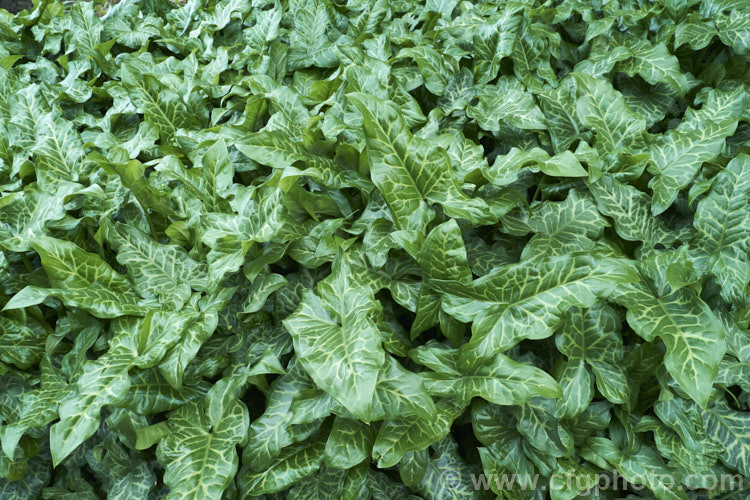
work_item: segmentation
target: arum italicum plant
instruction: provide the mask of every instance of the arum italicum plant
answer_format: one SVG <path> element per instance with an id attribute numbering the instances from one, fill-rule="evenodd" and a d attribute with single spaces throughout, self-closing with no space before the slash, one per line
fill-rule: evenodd
<path id="1" fill-rule="evenodd" d="M 123 0 L 100 19 L 90 1 L 68 5 L 42 0 L 30 12 L 0 16 L 0 494 L 1 499 L 540 499 L 745 499 L 750 468 L 750 112 L 750 7 L 732 0 L 489 1 L 335 0 Z M 627 485 L 595 488 L 616 473 Z"/>

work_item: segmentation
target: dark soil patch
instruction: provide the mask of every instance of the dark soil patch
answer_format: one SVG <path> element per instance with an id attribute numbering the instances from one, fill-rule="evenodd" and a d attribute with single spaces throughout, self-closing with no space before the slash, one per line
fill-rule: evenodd
<path id="1" fill-rule="evenodd" d="M 32 6 L 32 2 L 29 0 L 0 0 L 0 9 L 5 9 L 12 13 L 16 14 L 25 9 L 31 10 Z"/>

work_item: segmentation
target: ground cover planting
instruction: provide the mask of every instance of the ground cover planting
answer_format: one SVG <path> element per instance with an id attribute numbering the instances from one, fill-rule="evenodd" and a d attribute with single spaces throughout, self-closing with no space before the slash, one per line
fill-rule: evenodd
<path id="1" fill-rule="evenodd" d="M 430 0 L 122 0 L 118 3 L 35 1 L 33 9 L 0 15 L 0 499 L 547 499 L 746 499 L 750 474 L 750 95 L 750 6 L 735 0 L 488 1 Z"/>

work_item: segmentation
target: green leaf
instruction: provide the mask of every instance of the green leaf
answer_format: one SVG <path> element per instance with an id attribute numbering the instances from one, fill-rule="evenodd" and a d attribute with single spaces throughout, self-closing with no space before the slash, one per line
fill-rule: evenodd
<path id="1" fill-rule="evenodd" d="M 13 457 L 15 449 L 26 430 L 42 428 L 58 417 L 58 409 L 60 402 L 72 389 L 62 377 L 58 370 L 51 366 L 49 358 L 43 358 L 40 368 L 40 387 L 24 393 L 20 400 L 21 407 L 16 417 L 4 425 L 0 431 L 0 436 L 3 450 L 8 457 Z"/>
<path id="2" fill-rule="evenodd" d="M 498 86 L 487 86 L 481 89 L 478 98 L 478 105 L 467 107 L 467 115 L 477 120 L 478 125 L 483 129 L 489 131 L 499 131 L 502 123 L 508 123 L 520 129 L 531 130 L 543 130 L 547 128 L 544 116 L 536 104 L 531 94 L 524 91 L 523 87 L 514 80 L 502 78 Z"/>
<path id="3" fill-rule="evenodd" d="M 123 315 L 144 315 L 145 309 L 138 305 L 139 299 L 132 291 L 129 281 L 115 271 L 97 255 L 86 252 L 71 242 L 47 237 L 39 237 L 31 241 L 31 245 L 41 257 L 42 264 L 53 288 L 45 289 L 46 293 L 57 297 L 71 307 L 81 307 L 98 317 L 111 318 Z M 11 300 L 4 308 L 9 309 L 15 308 Z"/>
<path id="4" fill-rule="evenodd" d="M 571 360 L 563 364 L 558 380 L 561 390 L 562 396 L 555 410 L 555 416 L 561 418 L 567 418 L 574 417 L 582 413 L 592 401 L 593 397 L 593 378 L 587 369 L 582 359 Z"/>
<path id="5" fill-rule="evenodd" d="M 588 174 L 574 154 L 569 151 L 566 151 L 551 158 L 540 165 L 541 172 L 554 177 L 586 177 Z"/>
<path id="6" fill-rule="evenodd" d="M 299 499 L 324 500 L 330 498 L 350 498 L 359 492 L 346 491 L 348 486 L 356 488 L 356 482 L 360 481 L 364 484 L 364 478 L 360 477 L 358 469 L 341 470 L 323 465 L 320 470 L 316 473 L 303 478 L 296 483 L 288 493 Z M 350 481 L 354 484 L 348 485 Z"/>
<path id="7" fill-rule="evenodd" d="M 556 153 L 562 152 L 569 148 L 573 142 L 581 136 L 581 124 L 576 115 L 575 92 L 572 78 L 565 78 L 558 87 L 544 89 L 538 93 L 541 108 L 548 124 L 548 130 Z"/>
<path id="8" fill-rule="evenodd" d="M 648 183 L 653 191 L 652 210 L 655 215 L 663 213 L 675 200 L 679 191 L 684 188 L 692 181 L 702 164 L 713 160 L 718 156 L 726 138 L 735 133 L 737 122 L 744 100 L 744 95 L 736 90 L 728 92 L 712 91 L 700 110 L 689 109 L 679 127 L 660 136 L 659 140 L 651 149 L 651 157 L 659 174 Z"/>
<path id="9" fill-rule="evenodd" d="M 159 370 L 172 387 L 178 389 L 182 388 L 184 373 L 189 364 L 196 356 L 200 348 L 214 332 L 218 323 L 216 310 L 207 309 L 195 321 L 191 322 L 185 330 L 181 340 L 176 345 L 172 347 L 159 364 Z"/>
<path id="10" fill-rule="evenodd" d="M 117 253 L 117 261 L 126 266 L 138 292 L 147 298 L 154 295 L 159 296 L 163 303 L 179 310 L 190 296 L 192 287 L 198 290 L 204 290 L 206 285 L 205 268 L 193 259 L 180 246 L 159 244 L 136 228 L 115 222 L 105 221 L 102 226 L 105 239 Z"/>
<path id="11" fill-rule="evenodd" d="M 576 102 L 576 113 L 581 123 L 595 131 L 597 136 L 593 144 L 600 153 L 607 154 L 623 149 L 629 149 L 637 145 L 639 140 L 645 131 L 645 120 L 634 113 L 628 108 L 621 94 L 615 90 L 609 82 L 579 73 L 573 73 L 578 88 L 579 97 Z"/>
<path id="12" fill-rule="evenodd" d="M 471 470 L 459 454 L 459 447 L 451 438 L 447 437 L 431 446 L 435 452 L 426 465 L 422 479 L 416 488 L 422 495 L 437 498 L 443 497 L 472 499 L 476 497 L 476 492 L 471 481 L 467 480 L 471 475 Z M 453 479 L 458 477 L 458 481 Z"/>
<path id="13" fill-rule="evenodd" d="M 348 265 L 344 259 L 338 259 L 336 269 L 329 279 L 319 284 L 319 296 L 309 290 L 305 292 L 298 310 L 283 322 L 294 340 L 294 347 L 300 361 L 318 385 L 360 419 L 370 422 L 377 375 L 384 363 L 385 355 L 381 343 L 381 334 L 370 316 L 378 310 L 371 291 L 366 288 L 356 287 L 349 277 Z"/>
<path id="14" fill-rule="evenodd" d="M 715 26 L 714 22 L 710 20 L 703 21 L 692 17 L 682 22 L 675 31 L 675 49 L 686 43 L 694 50 L 700 50 L 706 47 L 711 41 L 714 36 L 718 35 L 718 31 Z"/>
<path id="15" fill-rule="evenodd" d="M 349 469 L 368 459 L 371 454 L 372 445 L 375 437 L 375 428 L 358 421 L 344 418 L 336 417 L 326 444 L 325 453 L 325 460 L 327 465 L 340 469 Z"/>
<path id="16" fill-rule="evenodd" d="M 325 439 L 318 438 L 308 442 L 299 443 L 288 447 L 275 461 L 272 465 L 258 472 L 247 470 L 240 471 L 239 484 L 246 497 L 279 492 L 288 487 L 298 480 L 311 475 L 318 471 L 323 463 L 326 444 Z"/>
<path id="17" fill-rule="evenodd" d="M 263 189 L 242 194 L 239 201 L 239 214 L 210 213 L 194 219 L 196 225 L 200 224 L 201 240 L 212 249 L 206 257 L 208 268 L 208 282 L 213 288 L 217 287 L 225 275 L 238 271 L 244 262 L 246 254 L 254 242 L 264 243 L 269 241 L 281 230 L 286 214 L 285 206 L 282 202 L 282 191 L 277 188 L 263 188 Z"/>
<path id="18" fill-rule="evenodd" d="M 488 207 L 483 200 L 469 197 L 461 191 L 450 167 L 450 161 L 445 151 L 421 139 L 412 136 L 397 108 L 391 103 L 362 94 L 349 94 L 348 98 L 362 115 L 372 179 L 388 204 L 399 229 L 413 229 L 423 232 L 425 227 L 434 217 L 433 212 L 428 203 L 440 203 L 449 216 L 464 218 L 473 222 L 486 223 L 492 220 Z"/>
<path id="19" fill-rule="evenodd" d="M 36 124 L 40 117 L 40 111 L 45 111 L 49 108 L 45 105 L 41 95 L 39 84 L 33 83 L 13 93 L 8 101 L 8 114 L 10 118 L 8 124 L 9 136 L 9 144 L 11 147 L 16 146 L 22 150 L 34 147 L 36 140 Z M 28 151 L 26 155 L 28 158 Z"/>
<path id="20" fill-rule="evenodd" d="M 717 16 L 715 23 L 718 34 L 722 42 L 730 46 L 739 54 L 746 54 L 750 45 L 750 23 L 747 18 L 737 11 L 732 11 L 728 16 L 724 15 Z"/>
<path id="21" fill-rule="evenodd" d="M 144 369 L 156 366 L 170 349 L 181 340 L 186 331 L 200 316 L 199 312 L 187 310 L 177 312 L 154 310 L 149 311 L 142 322 L 134 325 L 127 325 L 126 327 L 134 328 L 137 332 L 139 358 L 135 361 L 137 366 Z"/>
<path id="22" fill-rule="evenodd" d="M 420 418 L 414 418 L 395 420 L 387 420 L 382 424 L 375 440 L 372 452 L 372 459 L 378 461 L 378 468 L 390 467 L 399 462 L 405 453 L 422 450 L 441 439 L 447 435 L 453 422 L 462 413 L 463 408 L 448 400 L 443 400 L 437 404 L 437 413 L 435 418 L 428 419 Z"/>
<path id="23" fill-rule="evenodd" d="M 54 111 L 41 116 L 35 124 L 35 132 L 36 142 L 31 150 L 36 154 L 35 169 L 38 183 L 43 190 L 50 189 L 53 184 L 60 181 L 77 181 L 82 170 L 84 155 L 83 144 L 72 123 L 63 119 Z"/>
<path id="24" fill-rule="evenodd" d="M 121 71 L 122 82 L 127 91 L 129 97 L 138 112 L 143 114 L 146 121 L 154 125 L 164 139 L 170 140 L 179 129 L 191 123 L 190 114 L 179 96 L 171 89 L 166 88 L 153 74 L 142 74 L 134 67 L 122 66 Z"/>
<path id="25" fill-rule="evenodd" d="M 671 54 L 664 43 L 652 44 L 645 40 L 640 40 L 629 37 L 624 45 L 632 53 L 630 58 L 616 65 L 617 69 L 630 76 L 639 75 L 649 84 L 667 83 L 683 94 L 688 90 L 688 81 L 685 75 L 680 71 L 679 60 Z"/>
<path id="26" fill-rule="evenodd" d="M 0 494 L 7 498 L 33 498 L 39 496 L 49 481 L 51 476 L 49 455 L 49 451 L 43 451 L 27 462 L 27 469 L 22 477 L 15 479 L 0 478 Z"/>
<path id="27" fill-rule="evenodd" d="M 543 259 L 547 257 L 561 256 L 569 253 L 591 251 L 594 247 L 594 241 L 600 237 L 603 231 L 608 225 L 607 221 L 600 215 L 591 196 L 577 191 L 571 191 L 564 202 L 545 202 L 532 208 L 528 223 L 535 233 L 523 249 L 522 259 L 526 260 Z"/>
<path id="28" fill-rule="evenodd" d="M 422 76 L 425 86 L 430 92 L 436 95 L 442 95 L 445 93 L 448 77 L 452 71 L 447 67 L 447 60 L 433 48 L 427 45 L 419 45 L 421 46 L 406 48 L 401 50 L 398 55 L 398 59 L 413 59 L 416 63 Z"/>
<path id="29" fill-rule="evenodd" d="M 144 210 L 151 210 L 164 215 L 173 215 L 173 209 L 167 193 L 156 188 L 149 183 L 145 176 L 146 166 L 136 159 L 131 160 L 126 163 L 109 162 L 103 156 L 93 153 L 88 157 L 97 162 L 108 172 L 118 176 L 125 187 L 130 190 Z"/>
<path id="30" fill-rule="evenodd" d="M 467 255 L 458 225 L 453 219 L 434 228 L 427 236 L 420 250 L 419 263 L 427 281 L 420 289 L 416 314 L 411 330 L 412 339 L 427 329 L 446 321 L 445 314 L 440 308 L 440 297 L 430 290 L 429 279 L 451 279 L 463 282 L 471 280 L 471 271 L 468 264 Z"/>
<path id="31" fill-rule="evenodd" d="M 206 153 L 201 157 L 201 169 L 206 192 L 207 206 L 207 211 L 219 211 L 222 207 L 218 200 L 225 198 L 231 185 L 234 173 L 232 165 L 226 145 L 222 138 L 204 152 Z"/>
<path id="32" fill-rule="evenodd" d="M 76 186 L 70 183 L 60 183 L 48 192 L 34 190 L 22 197 L 20 192 L 6 195 L 0 205 L 0 233 L 3 237 L 2 246 L 7 249 L 20 252 L 31 250 L 30 240 L 44 232 L 47 223 L 60 220 L 66 215 L 62 201 L 67 196 L 75 192 Z"/>
<path id="33" fill-rule="evenodd" d="M 571 435 L 563 425 L 556 419 L 552 415 L 555 408 L 555 401 L 544 397 L 535 397 L 522 406 L 512 408 L 518 421 L 516 425 L 518 432 L 536 448 L 547 456 L 560 457 L 570 455 L 573 445 L 573 440 Z"/>
<path id="34" fill-rule="evenodd" d="M 317 0 L 306 6 L 297 6 L 293 7 L 294 27 L 290 34 L 290 46 L 289 63 L 292 68 L 303 68 L 312 65 L 326 68 L 335 66 L 338 61 L 332 46 L 334 33 L 336 32 L 331 23 L 327 6 L 324 2 Z"/>
<path id="35" fill-rule="evenodd" d="M 515 182 L 524 167 L 528 167 L 533 171 L 540 171 L 553 177 L 586 177 L 588 174 L 576 156 L 568 150 L 551 157 L 547 152 L 537 146 L 528 151 L 523 151 L 513 147 L 507 155 L 497 156 L 491 167 L 483 169 L 482 174 L 495 185 L 504 186 Z"/>
<path id="36" fill-rule="evenodd" d="M 645 484 L 659 500 L 684 500 L 688 498 L 685 492 L 678 488 L 673 478 L 671 471 L 665 464 L 657 452 L 651 447 L 644 445 L 635 453 L 627 453 L 617 447 L 614 442 L 605 438 L 590 438 L 588 445 L 594 451 L 605 459 L 622 474 L 625 479 L 633 483 Z"/>
<path id="37" fill-rule="evenodd" d="M 264 130 L 243 138 L 236 146 L 240 152 L 259 163 L 284 171 L 288 176 L 307 175 L 324 185 L 333 188 L 337 188 L 353 186 L 364 187 L 372 185 L 354 171 L 344 169 L 334 160 L 325 156 L 317 154 L 306 147 L 304 141 L 300 141 L 284 130 Z M 296 162 L 302 162 L 307 168 L 300 170 L 294 167 Z"/>
<path id="38" fill-rule="evenodd" d="M 157 459 L 165 467 L 164 482 L 170 489 L 168 498 L 210 498 L 221 499 L 223 493 L 232 481 L 238 467 L 238 460 L 236 446 L 245 440 L 249 421 L 247 409 L 240 401 L 233 399 L 217 415 L 210 415 L 205 406 L 196 402 L 189 403 L 170 414 L 168 422 L 171 432 L 161 440 L 157 449 Z"/>
<path id="39" fill-rule="evenodd" d="M 715 178 L 708 196 L 699 202 L 693 224 L 698 232 L 694 251 L 699 257 L 700 261 L 717 280 L 721 287 L 722 296 L 727 300 L 736 303 L 741 301 L 750 278 L 747 254 L 750 247 L 750 234 L 745 229 L 750 223 L 750 208 L 747 197 L 750 192 L 750 180 L 746 174 L 746 169 L 750 162 L 750 157 L 743 155 L 734 159 Z"/>
<path id="40" fill-rule="evenodd" d="M 374 403 L 376 407 L 374 411 L 375 415 L 393 419 L 398 418 L 404 418 L 413 416 L 421 418 L 433 418 L 436 414 L 436 405 L 428 394 L 419 375 L 406 369 L 391 356 L 386 356 L 385 366 L 380 373 L 376 387 Z"/>
<path id="41" fill-rule="evenodd" d="M 580 371 L 583 361 L 587 364 L 596 377 L 596 384 L 600 392 L 611 402 L 617 404 L 627 404 L 630 391 L 627 375 L 622 365 L 624 353 L 621 337 L 619 336 L 620 321 L 615 311 L 604 303 L 599 302 L 589 309 L 573 308 L 569 309 L 562 329 L 555 339 L 557 347 Z M 585 409 L 578 407 L 578 414 Z M 564 392 L 564 399 L 568 396 Z"/>
<path id="42" fill-rule="evenodd" d="M 44 337 L 40 335 L 27 326 L 19 322 L 12 319 L 0 316 L 0 361 L 14 365 L 18 368 L 22 369 L 26 369 L 34 365 L 40 358 L 44 350 Z"/>
<path id="43" fill-rule="evenodd" d="M 132 455 L 114 439 L 114 436 L 110 434 L 104 441 L 103 446 L 105 453 L 101 461 L 90 460 L 89 465 L 97 474 L 106 479 L 108 497 L 115 499 L 122 500 L 129 498 L 142 497 L 148 495 L 156 484 L 156 479 L 147 462 L 135 454 Z"/>
<path id="44" fill-rule="evenodd" d="M 550 158 L 549 154 L 541 148 L 534 148 L 528 151 L 523 151 L 515 147 L 505 155 L 498 155 L 492 165 L 482 173 L 489 181 L 498 186 L 505 186 L 513 183 L 518 179 L 519 173 L 523 167 L 531 165 L 538 165 L 546 161 Z"/>
<path id="45" fill-rule="evenodd" d="M 664 296 L 658 297 L 640 283 L 620 288 L 612 298 L 627 308 L 627 319 L 630 326 L 647 341 L 652 341 L 658 337 L 665 343 L 667 350 L 664 360 L 666 368 L 685 392 L 701 407 L 705 407 L 712 392 L 712 385 L 717 373 L 719 364 L 726 350 L 723 330 L 721 324 L 709 307 L 693 290 L 683 288 Z"/>
<path id="46" fill-rule="evenodd" d="M 523 21 L 523 5 L 513 3 L 508 5 L 497 6 L 489 10 L 484 10 L 478 7 L 470 9 L 465 12 L 452 23 L 448 24 L 445 29 L 451 32 L 460 40 L 472 43 L 477 54 L 477 60 L 473 71 L 478 84 L 484 84 L 492 80 L 497 76 L 502 58 L 511 56 L 520 26 Z"/>
<path id="47" fill-rule="evenodd" d="M 748 452 L 748 441 L 750 437 L 750 417 L 747 413 L 734 410 L 723 404 L 717 404 L 702 411 L 702 417 L 706 432 L 711 439 L 722 449 L 720 457 L 723 462 L 746 476 L 750 471 L 750 456 Z"/>
<path id="48" fill-rule="evenodd" d="M 615 230 L 620 237 L 628 241 L 639 241 L 653 244 L 670 242 L 675 239 L 662 220 L 651 215 L 651 201 L 647 195 L 631 185 L 622 183 L 609 175 L 603 175 L 597 182 L 590 184 L 589 188 L 596 200 L 599 211 L 603 214 L 613 219 Z"/>
<path id="49" fill-rule="evenodd" d="M 315 388 L 312 383 L 296 361 L 287 369 L 288 373 L 275 381 L 272 385 L 268 395 L 265 412 L 253 422 L 248 433 L 248 444 L 243 451 L 243 464 L 248 464 L 254 470 L 262 470 L 270 465 L 283 448 L 301 439 L 300 435 L 305 436 L 304 432 L 298 434 L 291 426 L 292 416 L 290 412 L 293 399 L 298 393 Z"/>
<path id="50" fill-rule="evenodd" d="M 519 405 L 524 403 L 530 398 L 536 396 L 558 397 L 562 394 L 555 380 L 545 372 L 535 367 L 514 361 L 500 353 L 486 363 L 471 370 L 462 370 L 459 366 L 459 349 L 452 350 L 437 348 L 420 348 L 410 352 L 410 356 L 418 363 L 436 371 L 421 373 L 427 392 L 435 396 L 454 397 L 459 404 L 468 405 L 473 397 L 480 397 L 495 404 L 504 405 Z"/>
<path id="51" fill-rule="evenodd" d="M 597 297 L 607 296 L 617 285 L 635 280 L 631 263 L 625 260 L 603 258 L 599 259 L 586 255 L 550 258 L 540 262 L 514 264 L 498 268 L 468 285 L 452 282 L 436 281 L 435 286 L 443 295 L 443 309 L 461 321 L 473 320 L 471 341 L 461 348 L 461 363 L 470 366 L 476 366 L 485 360 L 512 347 L 524 339 L 539 339 L 549 337 L 560 322 L 561 315 L 572 306 L 589 307 L 595 303 Z"/>
<path id="52" fill-rule="evenodd" d="M 61 401 L 59 410 L 60 420 L 50 428 L 50 446 L 54 466 L 58 465 L 83 442 L 94 434 L 99 426 L 99 417 L 102 406 L 117 403 L 123 399 L 130 387 L 130 379 L 128 371 L 135 358 L 134 346 L 130 346 L 129 353 L 127 348 L 122 348 L 119 353 L 115 348 L 106 355 L 93 362 L 86 363 L 76 386 L 76 390 Z"/>

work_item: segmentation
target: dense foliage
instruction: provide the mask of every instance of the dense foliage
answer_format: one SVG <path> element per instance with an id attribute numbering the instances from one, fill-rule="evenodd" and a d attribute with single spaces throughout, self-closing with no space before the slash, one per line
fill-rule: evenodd
<path id="1" fill-rule="evenodd" d="M 750 476 L 750 219 L 749 8 L 734 0 L 491 1 L 333 0 L 124 0 L 100 17 L 91 2 L 64 5 L 45 0 L 28 13 L 0 15 L 0 498 L 238 499 L 247 497 L 345 499 L 547 498 L 706 498 L 728 494 L 714 483 L 723 473 Z M 538 488 L 501 491 L 497 481 L 477 488 L 474 478 L 485 475 L 539 475 Z M 612 470 L 636 485 L 585 492 Z"/>

